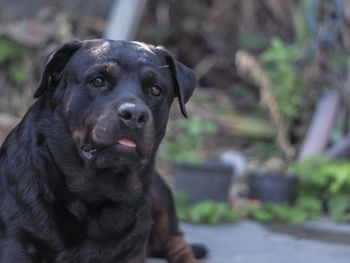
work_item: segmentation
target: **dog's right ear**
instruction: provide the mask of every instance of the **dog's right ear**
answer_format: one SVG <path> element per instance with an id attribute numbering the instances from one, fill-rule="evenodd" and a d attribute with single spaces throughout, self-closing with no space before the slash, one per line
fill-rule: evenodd
<path id="1" fill-rule="evenodd" d="M 74 53 L 76 51 L 82 46 L 82 41 L 78 40 L 67 42 L 67 43 L 58 48 L 48 56 L 45 60 L 44 66 L 39 86 L 34 94 L 34 98 L 37 98 L 44 94 L 46 91 L 54 87 L 57 83 L 61 76 L 61 74 L 66 64 Z"/>

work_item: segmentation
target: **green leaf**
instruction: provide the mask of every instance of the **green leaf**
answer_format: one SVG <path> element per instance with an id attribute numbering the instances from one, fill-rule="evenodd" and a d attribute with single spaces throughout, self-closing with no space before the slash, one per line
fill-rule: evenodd
<path id="1" fill-rule="evenodd" d="M 287 215 L 285 219 L 287 221 L 290 223 L 296 224 L 301 223 L 307 219 L 308 219 L 308 213 L 306 210 L 296 207 L 292 207 L 287 211 Z"/>
<path id="2" fill-rule="evenodd" d="M 349 215 L 350 209 L 350 196 L 348 195 L 332 195 L 329 201 L 329 212 L 332 219 L 338 221 L 343 221 L 347 219 Z"/>
<path id="3" fill-rule="evenodd" d="M 294 66 L 301 57 L 302 53 L 301 49 L 293 45 L 288 45 L 278 38 L 272 38 L 268 49 L 260 57 L 265 71 L 270 78 L 271 82 L 271 92 L 278 104 L 278 111 L 288 126 L 292 119 L 300 113 L 302 107 L 302 103 L 305 91 L 305 86 L 302 79 L 296 71 Z M 291 100 L 292 96 L 295 98 Z"/>
<path id="4" fill-rule="evenodd" d="M 203 137 L 205 133 L 216 133 L 218 130 L 217 126 L 209 122 L 207 122 L 198 117 L 193 117 L 187 120 L 178 120 L 170 122 L 168 126 L 166 135 L 160 151 L 160 156 L 166 159 L 177 161 L 197 162 L 201 161 L 201 157 L 198 153 L 198 149 L 203 143 Z"/>
<path id="5" fill-rule="evenodd" d="M 257 210 L 255 211 L 251 214 L 252 218 L 260 222 L 262 222 L 264 223 L 272 221 L 274 218 L 272 214 L 267 211 L 263 210 Z"/>
<path id="6" fill-rule="evenodd" d="M 226 203 L 209 200 L 200 202 L 192 205 L 184 204 L 181 199 L 176 202 L 177 206 L 177 210 L 180 215 L 181 220 L 186 221 L 190 223 L 197 224 L 208 224 L 212 225 L 226 222 L 227 223 L 233 223 L 237 221 L 240 217 L 240 215 L 232 211 Z"/>
<path id="7" fill-rule="evenodd" d="M 28 75 L 27 71 L 24 70 L 21 66 L 14 64 L 12 64 L 10 68 L 10 77 L 11 81 L 16 84 L 21 85 L 25 83 L 26 83 L 27 79 L 28 79 Z"/>

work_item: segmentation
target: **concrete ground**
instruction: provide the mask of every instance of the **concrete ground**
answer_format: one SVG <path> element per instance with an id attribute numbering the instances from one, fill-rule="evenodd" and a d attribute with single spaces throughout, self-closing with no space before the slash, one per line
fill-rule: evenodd
<path id="1" fill-rule="evenodd" d="M 339 226 L 329 223 L 307 223 L 303 227 L 296 229 L 286 227 L 283 232 L 287 233 L 292 232 L 296 235 L 283 234 L 275 232 L 278 227 L 274 227 L 270 230 L 264 226 L 254 222 L 248 221 L 242 221 L 237 224 L 213 226 L 197 226 L 185 224 L 182 227 L 186 234 L 186 238 L 189 242 L 202 243 L 209 247 L 210 253 L 204 262 L 211 263 L 307 263 L 313 262 L 322 263 L 350 263 L 350 226 Z M 146 263 L 162 263 L 167 261 L 155 259 L 149 259 Z M 323 240 L 310 239 L 308 238 L 315 238 Z M 329 235 L 330 240 L 326 241 Z"/>

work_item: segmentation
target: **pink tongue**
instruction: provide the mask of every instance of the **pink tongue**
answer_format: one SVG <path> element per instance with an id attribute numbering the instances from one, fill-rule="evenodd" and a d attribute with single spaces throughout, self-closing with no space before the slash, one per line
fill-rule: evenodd
<path id="1" fill-rule="evenodd" d="M 121 139 L 117 141 L 119 142 L 118 143 L 124 146 L 135 148 L 136 146 L 135 142 L 132 141 L 128 139 Z"/>

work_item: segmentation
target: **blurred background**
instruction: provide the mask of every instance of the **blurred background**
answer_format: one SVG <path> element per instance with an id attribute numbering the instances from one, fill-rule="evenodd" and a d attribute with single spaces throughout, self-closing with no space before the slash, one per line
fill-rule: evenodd
<path id="1" fill-rule="evenodd" d="M 349 135 L 350 99 L 350 61 L 348 55 L 350 47 L 350 2 L 339 0 L 202 0 L 132 0 L 128 1 L 96 0 L 41 0 L 13 1 L 0 0 L 0 141 L 4 138 L 33 102 L 32 95 L 38 83 L 44 59 L 49 52 L 59 45 L 74 38 L 87 39 L 104 37 L 136 40 L 166 47 L 180 61 L 194 70 L 197 77 L 197 88 L 188 105 L 189 118 L 184 120 L 174 102 L 166 137 L 161 147 L 158 158 L 158 167 L 170 185 L 178 190 L 177 199 L 181 219 L 194 223 L 216 224 L 222 222 L 233 222 L 246 217 L 263 222 L 302 222 L 306 220 L 325 218 L 337 222 L 350 222 L 350 139 Z"/>

